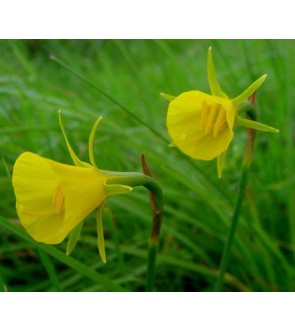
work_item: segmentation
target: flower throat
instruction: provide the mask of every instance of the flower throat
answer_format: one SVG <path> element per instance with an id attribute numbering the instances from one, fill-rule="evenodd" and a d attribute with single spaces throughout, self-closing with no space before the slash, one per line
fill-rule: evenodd
<path id="1" fill-rule="evenodd" d="M 226 112 L 225 108 L 221 105 L 213 104 L 209 104 L 205 101 L 203 101 L 201 108 L 201 117 L 200 124 L 201 134 L 200 136 L 202 137 L 212 132 L 213 136 L 213 137 L 217 137 L 218 133 L 222 131 L 226 128 L 227 124 L 226 116 Z"/>

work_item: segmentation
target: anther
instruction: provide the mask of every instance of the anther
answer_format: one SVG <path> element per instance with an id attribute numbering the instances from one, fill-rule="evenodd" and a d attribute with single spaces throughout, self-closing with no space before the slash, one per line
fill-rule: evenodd
<path id="1" fill-rule="evenodd" d="M 211 110 L 209 115 L 207 119 L 207 122 L 205 130 L 205 134 L 208 134 L 212 129 L 215 116 L 217 111 L 217 107 L 214 105 L 212 105 L 211 108 Z"/>
<path id="2" fill-rule="evenodd" d="M 55 210 L 58 214 L 64 210 L 64 203 L 65 199 L 63 187 L 61 183 L 58 183 L 58 184 L 55 191 L 53 198 L 53 202 L 52 203 Z"/>
<path id="3" fill-rule="evenodd" d="M 223 126 L 226 122 L 225 116 L 226 116 L 225 110 L 222 106 L 219 111 L 219 113 L 213 128 L 213 137 L 216 137 L 218 133 L 222 128 Z"/>

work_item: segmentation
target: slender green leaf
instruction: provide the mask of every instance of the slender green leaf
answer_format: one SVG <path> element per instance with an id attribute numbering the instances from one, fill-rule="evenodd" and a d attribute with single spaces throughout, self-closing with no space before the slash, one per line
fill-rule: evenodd
<path id="1" fill-rule="evenodd" d="M 28 235 L 26 233 L 23 229 L 13 224 L 6 219 L 0 216 L 0 225 L 20 238 L 28 242 L 33 245 L 33 246 L 42 250 L 56 259 L 73 269 L 95 282 L 96 282 L 104 286 L 106 290 L 115 291 L 127 291 L 124 288 L 98 273 L 94 271 L 90 268 L 71 257 L 66 255 L 56 248 L 45 244 L 36 242 Z"/>
<path id="2" fill-rule="evenodd" d="M 56 291 L 62 291 L 62 288 L 59 282 L 58 277 L 56 273 L 53 265 L 50 259 L 47 254 L 42 250 L 37 248 L 37 251 L 46 270 L 50 278 L 51 282 L 53 286 Z"/>

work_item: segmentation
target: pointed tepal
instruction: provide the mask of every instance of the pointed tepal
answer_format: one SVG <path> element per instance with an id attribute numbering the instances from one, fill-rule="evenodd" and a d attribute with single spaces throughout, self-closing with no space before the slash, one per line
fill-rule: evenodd
<path id="1" fill-rule="evenodd" d="M 243 102 L 249 98 L 254 92 L 258 90 L 258 88 L 262 85 L 268 75 L 265 74 L 263 75 L 253 83 L 245 90 L 238 96 L 232 100 L 233 103 L 235 107 L 237 107 Z"/>
<path id="2" fill-rule="evenodd" d="M 97 240 L 98 248 L 100 256 L 103 262 L 106 263 L 106 258 L 105 245 L 103 228 L 102 217 L 103 204 L 100 204 L 102 205 L 98 208 L 97 215 L 97 236 L 98 234 Z"/>
<path id="3" fill-rule="evenodd" d="M 94 143 L 95 133 L 99 123 L 100 123 L 103 118 L 101 115 L 96 121 L 93 127 L 89 136 L 88 148 L 89 154 L 89 158 L 92 165 L 95 169 L 99 169 L 98 168 L 96 165 L 94 155 Z"/>
<path id="4" fill-rule="evenodd" d="M 210 46 L 208 50 L 207 65 L 207 72 L 208 80 L 210 88 L 212 95 L 221 97 L 225 98 L 229 98 L 228 97 L 222 90 L 219 84 L 215 70 L 214 64 L 213 62 L 212 49 Z"/>
<path id="5" fill-rule="evenodd" d="M 75 166 L 80 167 L 91 167 L 91 165 L 80 160 L 77 156 L 72 148 L 67 136 L 63 123 L 62 118 L 62 113 L 60 109 L 58 112 L 59 117 L 59 121 L 60 127 L 62 131 L 67 147 L 72 159 Z"/>
<path id="6" fill-rule="evenodd" d="M 274 133 L 279 133 L 279 130 L 275 128 L 269 126 L 258 122 L 246 119 L 240 118 L 241 117 L 236 117 L 236 125 L 240 125 L 245 127 L 261 131 L 269 132 Z"/>

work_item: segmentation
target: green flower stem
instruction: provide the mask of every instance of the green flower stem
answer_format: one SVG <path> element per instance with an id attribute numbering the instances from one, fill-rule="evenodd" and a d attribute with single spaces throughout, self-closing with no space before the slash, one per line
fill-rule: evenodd
<path id="1" fill-rule="evenodd" d="M 228 264 L 232 245 L 234 237 L 235 232 L 237 227 L 238 219 L 240 214 L 242 203 L 247 182 L 248 172 L 248 167 L 243 167 L 239 186 L 239 190 L 235 206 L 230 228 L 226 242 L 224 247 L 220 265 L 219 271 L 216 282 L 213 290 L 217 292 L 222 290 L 222 288 L 224 277 Z"/>
<path id="2" fill-rule="evenodd" d="M 153 194 L 155 198 L 155 208 L 158 212 L 163 210 L 163 192 L 160 186 L 157 181 L 153 178 L 142 173 L 136 172 L 118 172 L 102 171 L 106 174 L 110 176 L 109 177 L 106 184 L 118 184 L 133 187 L 139 186 L 143 186 Z"/>
<path id="3" fill-rule="evenodd" d="M 224 279 L 224 275 L 227 269 L 230 257 L 231 249 L 241 210 L 243 200 L 247 183 L 249 170 L 250 168 L 255 139 L 256 133 L 252 128 L 247 128 L 247 143 L 245 151 L 243 160 L 242 171 L 240 180 L 238 194 L 235 205 L 230 228 L 225 245 L 223 251 L 219 271 L 214 288 L 214 292 L 222 291 L 223 283 Z M 255 116 L 254 107 L 247 112 L 248 117 L 254 120 Z"/>
<path id="4" fill-rule="evenodd" d="M 159 241 L 160 231 L 162 221 L 163 205 L 163 192 L 157 181 L 150 176 L 140 173 L 127 173 L 107 172 L 107 174 L 111 176 L 107 181 L 107 184 L 116 184 L 125 185 L 133 187 L 138 186 L 143 186 L 151 192 L 151 204 L 153 217 L 152 224 L 152 228 L 150 237 L 149 242 L 147 262 L 146 291 L 152 291 L 154 286 L 155 272 L 155 266 L 156 260 Z"/>
<path id="5" fill-rule="evenodd" d="M 149 240 L 148 255 L 147 262 L 148 260 L 147 267 L 146 286 L 145 290 L 148 292 L 152 292 L 154 287 L 155 273 L 155 266 L 158 248 L 158 243 L 156 244 Z"/>

